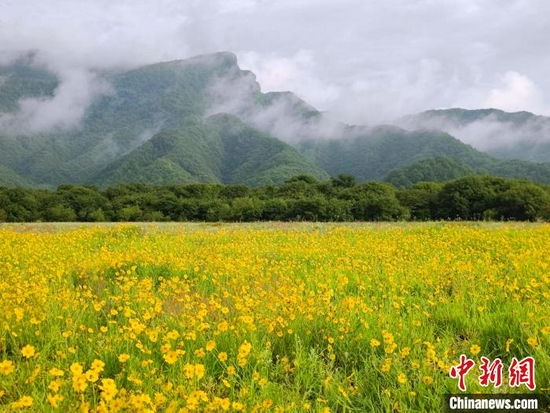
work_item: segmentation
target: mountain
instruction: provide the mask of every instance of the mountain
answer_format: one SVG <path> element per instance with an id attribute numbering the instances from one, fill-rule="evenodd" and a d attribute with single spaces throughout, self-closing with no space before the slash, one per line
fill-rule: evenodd
<path id="1" fill-rule="evenodd" d="M 291 93 L 261 93 L 259 85 L 251 72 L 240 70 L 235 55 L 228 53 L 218 53 L 184 60 L 156 64 L 120 73 L 103 73 L 100 78 L 109 85 L 110 91 L 96 98 L 87 109 L 78 127 L 65 130 L 56 129 L 40 133 L 24 134 L 7 130 L 2 133 L 2 119 L 0 114 L 0 164 L 22 176 L 33 184 L 55 186 L 64 183 L 78 183 L 124 182 L 137 178 L 162 183 L 161 176 L 170 177 L 169 181 L 211 181 L 240 180 L 244 182 L 281 182 L 296 174 L 312 174 L 318 177 L 326 177 L 325 173 L 279 140 L 273 148 L 273 138 L 265 133 L 243 129 L 248 135 L 242 137 L 257 147 L 267 145 L 259 151 L 262 155 L 273 152 L 277 166 L 270 165 L 271 176 L 267 169 L 250 167 L 247 162 L 254 165 L 258 151 L 241 151 L 240 168 L 222 176 L 205 166 L 196 168 L 197 176 L 191 171 L 183 172 L 174 165 L 189 165 L 216 157 L 215 148 L 204 143 L 219 140 L 216 129 L 202 124 L 207 114 L 238 111 L 244 117 L 245 112 L 254 118 L 259 111 L 276 113 L 282 110 L 296 111 L 296 117 L 310 118 L 319 113 Z M 25 61 L 2 69 L 2 92 L 9 91 L 0 95 L 0 111 L 9 115 L 18 111 L 17 102 L 24 98 L 48 99 L 54 96 L 57 85 L 56 76 Z M 185 135 L 188 143 L 192 142 L 189 133 L 193 128 L 201 131 L 204 142 L 183 150 L 178 151 L 178 160 L 173 156 L 147 163 L 147 170 L 124 177 L 122 171 L 136 171 L 141 164 L 129 167 L 128 163 L 151 151 L 149 145 L 134 153 L 154 136 L 178 133 Z M 197 158 L 196 153 L 201 145 L 202 155 Z M 184 139 L 179 141 L 180 150 L 185 143 Z M 247 172 L 258 176 L 244 176 Z"/>
<path id="2" fill-rule="evenodd" d="M 0 113 L 4 112 L 15 112 L 19 107 L 19 100 L 32 97 L 51 98 L 59 84 L 58 80 L 53 74 L 30 65 L 32 58 L 31 56 L 26 56 L 10 66 L 0 66 Z"/>
<path id="3" fill-rule="evenodd" d="M 444 156 L 439 156 L 434 158 L 426 159 L 419 161 L 398 170 L 393 171 L 388 174 L 385 180 L 393 185 L 397 187 L 410 187 L 419 182 L 439 182 L 450 181 L 467 176 L 484 173 L 480 170 L 477 171 L 465 164 L 454 159 Z"/>
<path id="4" fill-rule="evenodd" d="M 101 185 L 109 185 L 122 182 L 141 182 L 153 184 L 173 184 L 193 182 L 218 182 L 226 184 L 240 183 L 255 186 L 282 183 L 290 177 L 301 174 L 308 174 L 320 179 L 328 179 L 328 175 L 287 144 L 245 124 L 232 115 L 223 114 L 211 116 L 201 123 L 176 129 L 162 131 L 154 136 L 147 142 L 113 163 L 96 177 L 93 181 Z"/>
<path id="5" fill-rule="evenodd" d="M 425 129 L 435 129 L 444 131 L 471 145 L 496 157 L 507 159 L 517 159 L 541 162 L 550 162 L 550 118 L 533 114 L 529 112 L 520 112 L 510 113 L 495 109 L 480 109 L 476 110 L 456 109 L 448 109 L 446 110 L 432 110 L 413 115 L 406 116 L 397 120 L 395 124 L 410 130 Z"/>
<path id="6" fill-rule="evenodd" d="M 437 158 L 442 156 L 455 162 L 437 162 L 437 178 L 434 170 L 425 177 L 434 176 L 434 181 L 442 181 L 447 176 L 452 176 L 460 170 L 465 171 L 470 169 L 477 174 L 488 174 L 511 178 L 522 178 L 545 183 L 550 182 L 550 163 L 539 163 L 517 160 L 502 160 L 477 150 L 446 133 L 436 130 L 422 130 L 408 131 L 395 126 L 386 126 L 372 128 L 358 127 L 350 127 L 345 138 L 324 140 L 316 139 L 305 140 L 299 143 L 298 150 L 330 174 L 335 175 L 343 173 L 354 175 L 358 180 L 393 180 L 396 174 L 409 174 L 414 170 L 419 173 L 418 168 L 425 169 L 428 163 L 417 163 L 420 161 Z M 409 179 L 412 183 L 417 181 Z"/>
<path id="7" fill-rule="evenodd" d="M 281 183 L 293 176 L 306 174 L 322 179 L 343 173 L 354 174 L 359 181 L 390 179 L 398 174 L 414 174 L 436 180 L 470 171 L 531 179 L 550 184 L 550 163 L 499 160 L 464 143 L 448 133 L 436 129 L 410 130 L 395 126 L 383 125 L 374 127 L 350 126 L 330 119 L 291 92 L 262 92 L 254 74 L 239 68 L 235 54 L 223 52 L 188 59 L 154 64 L 130 70 L 89 73 L 73 79 L 76 89 L 87 87 L 89 102 L 80 109 L 67 102 L 67 74 L 58 76 L 38 64 L 31 53 L 10 66 L 0 67 L 0 185 L 52 187 L 68 183 L 106 186 L 124 182 L 167 184 L 194 182 L 243 183 L 253 186 Z M 449 112 L 445 119 L 455 116 L 454 127 L 463 130 L 489 118 L 504 124 L 512 122 L 506 113 Z M 405 127 L 435 116 L 426 115 L 401 120 Z M 518 125 L 530 123 L 533 115 L 527 114 L 514 120 Z M 50 113 L 58 117 L 59 123 L 45 128 Z M 436 157 L 435 163 L 418 163 Z M 402 180 L 404 186 L 417 179 Z M 536 118 L 542 126 L 545 120 Z"/>
<path id="8" fill-rule="evenodd" d="M 7 167 L 0 164 L 0 186 L 9 187 L 25 187 L 30 186 L 30 183 L 25 179 Z"/>

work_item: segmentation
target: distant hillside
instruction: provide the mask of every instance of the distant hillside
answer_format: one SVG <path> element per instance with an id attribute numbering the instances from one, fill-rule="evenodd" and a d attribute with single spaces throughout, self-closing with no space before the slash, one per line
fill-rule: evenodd
<path id="1" fill-rule="evenodd" d="M 0 164 L 0 186 L 9 187 L 26 187 L 31 186 L 29 182 L 7 167 Z"/>
<path id="2" fill-rule="evenodd" d="M 462 109 L 449 109 L 447 110 L 431 110 L 415 115 L 410 115 L 397 120 L 395 124 L 410 130 L 423 129 L 435 129 L 444 131 L 473 146 L 494 156 L 507 159 L 517 159 L 542 162 L 550 162 L 550 117 L 538 116 L 528 112 L 520 112 L 510 113 L 495 109 L 466 110 Z"/>
<path id="3" fill-rule="evenodd" d="M 380 126 L 373 128 L 352 128 L 349 132 L 350 138 L 327 140 L 309 140 L 301 142 L 298 146 L 300 152 L 314 161 L 331 175 L 337 175 L 341 173 L 348 173 L 353 175 L 359 180 L 375 179 L 380 180 L 385 178 L 391 171 L 408 166 L 420 160 L 437 157 L 443 155 L 466 163 L 475 167 L 483 165 L 489 157 L 443 132 L 435 131 L 416 131 L 410 132 L 394 126 Z"/>
<path id="4" fill-rule="evenodd" d="M 17 110 L 21 99 L 32 97 L 52 97 L 54 92 L 58 85 L 58 81 L 54 75 L 43 70 L 30 66 L 28 60 L 22 59 L 12 65 L 8 66 L 0 66 L 0 113 L 5 112 L 13 112 Z"/>
<path id="5" fill-rule="evenodd" d="M 96 99 L 86 112 L 79 127 L 66 131 L 57 130 L 28 136 L 0 131 L 0 163 L 34 184 L 55 186 L 64 183 L 90 183 L 98 176 L 107 168 L 114 170 L 116 162 L 159 133 L 197 125 L 206 114 L 221 111 L 248 113 L 251 118 L 272 108 L 274 114 L 282 109 L 295 110 L 298 118 L 310 118 L 319 113 L 291 93 L 272 93 L 262 94 L 253 74 L 238 67 L 236 57 L 230 53 L 218 53 L 185 60 L 156 64 L 121 73 L 102 74 L 113 91 Z M 57 79 L 50 73 L 24 61 L 0 70 L 0 112 L 11 113 L 17 111 L 19 99 L 26 97 L 50 98 L 57 87 Z M 163 170 L 170 179 L 201 180 L 206 178 L 183 174 L 165 160 L 159 160 L 153 170 L 141 171 L 140 178 L 154 177 L 155 183 L 159 179 L 158 170 Z M 284 158 L 280 166 L 282 176 L 286 176 L 287 172 L 312 173 L 311 166 L 305 158 L 288 166 Z M 265 177 L 241 176 L 237 179 L 262 181 Z M 124 182 L 134 177 L 119 174 L 112 175 Z M 202 149 L 207 152 L 214 148 L 203 144 Z M 217 154 L 203 153 L 203 158 L 207 159 Z"/>
<path id="6" fill-rule="evenodd" d="M 475 170 L 471 167 L 454 159 L 444 156 L 439 156 L 434 158 L 421 160 L 403 168 L 390 172 L 385 180 L 390 183 L 398 187 L 403 187 L 407 188 L 419 182 L 441 182 L 448 181 L 464 177 L 464 176 L 487 173 L 486 171 L 479 170 Z"/>
<path id="7" fill-rule="evenodd" d="M 139 182 L 153 184 L 173 184 L 197 182 L 244 183 L 254 186 L 282 182 L 294 175 L 307 174 L 323 179 L 330 175 L 349 173 L 361 181 L 386 179 L 390 173 L 400 174 L 404 185 L 417 180 L 412 174 L 436 180 L 450 179 L 471 169 L 508 177 L 527 178 L 550 184 L 550 164 L 521 161 L 501 161 L 457 140 L 451 134 L 436 130 L 407 130 L 394 126 L 350 126 L 330 119 L 291 92 L 263 93 L 253 73 L 239 68 L 235 54 L 223 52 L 183 60 L 154 64 L 127 71 L 92 74 L 103 86 L 85 110 L 78 126 L 30 132 L 25 121 L 20 118 L 20 110 L 31 101 L 34 106 L 54 101 L 64 83 L 34 62 L 32 53 L 10 66 L 0 67 L 0 185 L 19 186 L 55 187 L 62 184 L 86 184 L 109 185 L 125 182 Z M 497 111 L 434 111 L 400 120 L 407 127 L 440 118 L 460 132 L 486 121 L 502 125 L 542 125 L 539 130 L 544 131 L 546 119 L 529 114 L 508 114 Z M 541 137 L 533 152 L 541 159 L 544 153 Z M 510 150 L 502 145 L 493 147 L 493 152 Z M 436 163 L 417 162 L 437 158 Z"/>
<path id="8" fill-rule="evenodd" d="M 139 182 L 155 184 L 173 184 L 193 182 L 243 183 L 252 186 L 272 184 L 280 184 L 297 174 L 310 174 L 319 179 L 325 179 L 329 176 L 322 170 L 300 155 L 290 146 L 268 135 L 246 125 L 232 115 L 215 115 L 198 124 L 158 133 L 145 143 L 109 166 L 92 181 L 101 185 L 125 182 Z"/>
<path id="9" fill-rule="evenodd" d="M 515 160 L 500 160 L 477 150 L 444 132 L 433 130 L 408 131 L 394 126 L 380 126 L 373 128 L 351 127 L 348 132 L 350 137 L 330 140 L 307 140 L 299 143 L 297 147 L 300 153 L 312 160 L 331 175 L 345 173 L 354 175 L 360 180 L 385 180 L 389 173 L 409 167 L 419 161 L 444 156 L 462 165 L 461 169 L 467 167 L 480 170 L 484 173 L 505 177 L 524 178 L 546 183 L 550 183 L 550 163 L 537 163 Z M 456 169 L 457 163 L 440 164 L 438 168 L 442 176 L 433 177 L 435 181 L 442 181 L 453 176 L 451 169 Z M 401 173 L 409 173 L 412 169 L 406 169 Z"/>

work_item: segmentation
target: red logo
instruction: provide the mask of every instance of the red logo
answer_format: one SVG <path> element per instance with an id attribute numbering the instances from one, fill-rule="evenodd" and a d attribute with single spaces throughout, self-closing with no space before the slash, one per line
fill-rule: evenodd
<path id="1" fill-rule="evenodd" d="M 535 361 L 533 357 L 527 357 L 519 361 L 514 357 L 508 370 L 509 376 L 509 385 L 512 387 L 520 387 L 522 384 L 532 391 L 536 389 L 535 378 Z M 500 387 L 503 382 L 503 370 L 504 366 L 501 360 L 498 358 L 492 361 L 486 357 L 482 356 L 480 365 L 481 375 L 478 376 L 479 384 L 485 387 L 492 383 L 496 387 Z M 461 391 L 466 391 L 465 376 L 472 370 L 475 365 L 475 361 L 466 357 L 466 355 L 460 355 L 459 364 L 450 368 L 450 377 L 454 379 L 458 379 L 458 386 Z"/>

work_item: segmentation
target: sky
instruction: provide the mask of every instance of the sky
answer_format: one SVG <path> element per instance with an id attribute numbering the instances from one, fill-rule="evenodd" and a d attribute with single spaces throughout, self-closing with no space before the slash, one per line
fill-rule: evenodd
<path id="1" fill-rule="evenodd" d="M 333 118 L 354 124 L 374 124 L 430 109 L 461 107 L 470 109 L 491 107 L 511 111 L 527 110 L 542 115 L 550 115 L 550 54 L 547 49 L 550 38 L 550 1 L 544 0 L 233 0 L 0 0 L 0 63 L 8 61 L 19 50 L 39 50 L 39 60 L 58 74 L 66 85 L 62 98 L 67 110 L 93 95 L 94 71 L 101 69 L 125 69 L 156 62 L 183 59 L 196 55 L 229 50 L 238 56 L 240 67 L 254 71 L 264 92 L 291 90 L 318 109 L 329 113 Z M 29 104 L 29 111 L 40 110 Z"/>

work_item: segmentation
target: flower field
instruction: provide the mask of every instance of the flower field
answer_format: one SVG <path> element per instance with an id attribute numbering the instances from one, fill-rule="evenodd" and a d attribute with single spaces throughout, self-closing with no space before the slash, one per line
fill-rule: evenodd
<path id="1" fill-rule="evenodd" d="M 468 393 L 530 393 L 525 385 L 513 386 L 508 380 L 508 367 L 514 359 L 535 358 L 536 392 L 547 393 L 550 383 L 550 225 L 432 223 L 428 224 L 362 225 L 303 224 L 114 226 L 59 227 L 55 226 L 0 226 L 0 410 L 77 412 L 294 411 L 440 411 L 446 393 L 461 393 L 449 372 L 463 354 L 477 364 L 464 378 Z M 482 386 L 479 381 L 481 358 L 500 359 L 505 367 L 502 386 Z"/>

